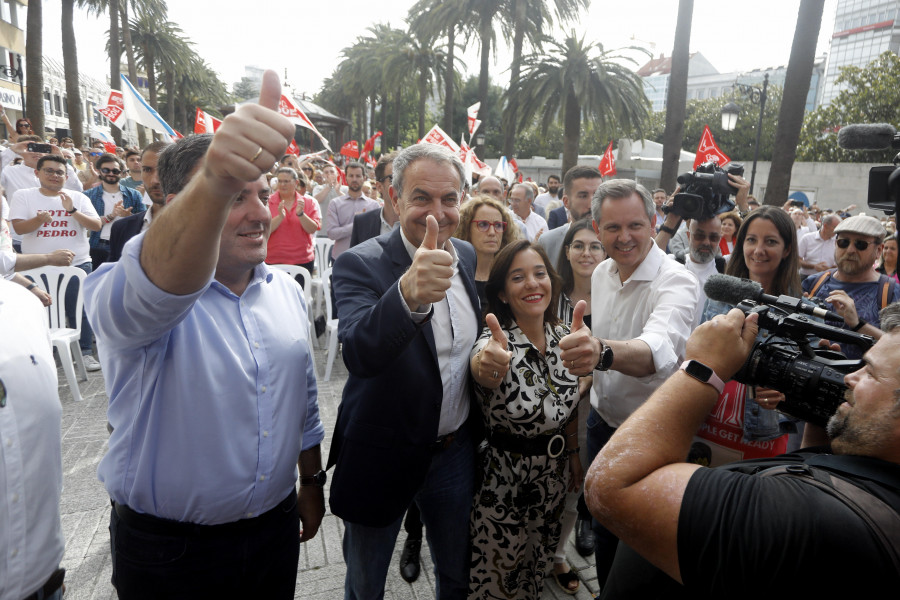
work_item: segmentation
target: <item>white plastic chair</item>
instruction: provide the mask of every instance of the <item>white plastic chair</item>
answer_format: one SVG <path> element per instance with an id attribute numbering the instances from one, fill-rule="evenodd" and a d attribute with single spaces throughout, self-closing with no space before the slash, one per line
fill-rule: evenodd
<path id="1" fill-rule="evenodd" d="M 307 308 L 309 324 L 310 351 L 312 355 L 314 345 L 318 348 L 318 341 L 315 335 L 314 319 L 310 305 L 312 295 L 311 291 L 312 283 L 312 278 L 308 270 L 303 267 L 297 265 L 281 264 L 274 264 L 269 266 L 285 272 L 296 281 L 296 277 L 300 277 L 303 281 L 303 293 Z"/>
<path id="2" fill-rule="evenodd" d="M 78 381 L 87 381 L 87 375 L 79 345 L 83 307 L 83 291 L 86 274 L 82 269 L 75 267 L 61 267 L 48 266 L 20 272 L 53 298 L 51 306 L 46 308 L 51 341 L 58 354 L 74 400 L 82 401 Z M 75 284 L 75 279 L 78 283 L 78 292 L 75 309 L 75 328 L 66 327 L 65 294 L 69 285 Z M 77 367 L 80 377 L 76 379 L 75 367 Z"/>
<path id="3" fill-rule="evenodd" d="M 320 302 L 323 301 L 327 304 L 329 300 L 328 295 L 323 292 L 322 275 L 326 269 L 330 267 L 329 262 L 332 249 L 334 245 L 334 240 L 326 237 L 315 237 L 315 260 L 316 272 L 313 278 L 313 289 L 312 289 L 314 308 L 313 313 L 317 315 L 320 314 Z"/>
<path id="4" fill-rule="evenodd" d="M 332 269 L 328 267 L 322 274 L 322 279 L 323 291 L 325 298 L 326 324 L 326 348 L 327 355 L 324 381 L 329 381 L 338 347 L 338 318 L 333 318 L 330 297 L 331 279 Z"/>

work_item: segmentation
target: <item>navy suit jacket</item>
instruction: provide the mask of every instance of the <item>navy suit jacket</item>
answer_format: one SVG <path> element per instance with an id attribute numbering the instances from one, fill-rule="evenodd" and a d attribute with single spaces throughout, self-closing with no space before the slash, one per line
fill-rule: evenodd
<path id="1" fill-rule="evenodd" d="M 407 315 L 397 282 L 412 262 L 400 234 L 400 227 L 391 232 L 369 240 L 342 253 L 335 262 L 332 276 L 339 316 L 339 338 L 343 345 L 343 359 L 350 373 L 344 388 L 327 465 L 336 467 L 331 480 L 330 507 L 334 514 L 348 521 L 374 527 L 388 526 L 402 516 L 423 483 L 432 458 L 431 446 L 437 439 L 443 389 L 430 319 L 418 325 Z M 451 238 L 459 258 L 459 271 L 476 315 L 480 314 L 474 279 L 476 259 L 473 247 L 467 242 Z"/>
<path id="2" fill-rule="evenodd" d="M 551 211 L 548 220 L 548 228 L 553 229 L 559 227 L 568 222 L 568 216 L 565 205 Z"/>
<path id="3" fill-rule="evenodd" d="M 377 236 L 381 235 L 381 220 L 382 210 L 376 211 L 367 211 L 354 216 L 351 235 L 350 247 L 356 246 L 362 242 Z"/>
<path id="4" fill-rule="evenodd" d="M 145 211 L 142 211 L 130 216 L 114 221 L 111 228 L 109 254 L 106 262 L 115 262 L 119 260 L 123 249 L 126 242 L 141 232 Z"/>

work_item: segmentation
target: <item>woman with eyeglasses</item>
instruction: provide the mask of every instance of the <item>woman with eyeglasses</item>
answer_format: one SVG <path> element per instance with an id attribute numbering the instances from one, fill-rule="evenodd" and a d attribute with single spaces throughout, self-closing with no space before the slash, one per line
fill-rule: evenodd
<path id="1" fill-rule="evenodd" d="M 738 460 L 775 456 L 787 451 L 788 432 L 795 428 L 790 421 L 781 419 L 775 410 L 779 402 L 785 399 L 784 394 L 776 390 L 747 385 L 731 380 L 726 383 L 716 405 L 697 435 L 688 461 L 709 466 L 716 466 Z M 796 227 L 791 217 L 781 207 L 763 206 L 747 215 L 737 234 L 734 250 L 727 264 L 725 274 L 758 282 L 766 294 L 799 297 L 802 293 L 799 274 L 799 253 L 797 248 Z M 709 299 L 703 314 L 702 323 L 735 308 L 731 305 Z M 769 332 L 761 332 L 757 340 L 765 339 Z"/>
<path id="2" fill-rule="evenodd" d="M 308 183 L 305 177 L 301 176 L 291 167 L 281 167 L 276 171 L 277 191 L 270 196 L 268 205 L 272 216 L 266 261 L 267 264 L 288 264 L 300 266 L 313 273 L 315 254 L 314 237 L 321 224 L 321 219 L 317 202 L 306 193 Z"/>
<path id="3" fill-rule="evenodd" d="M 465 203 L 460 210 L 460 220 L 454 236 L 473 244 L 477 258 L 475 281 L 483 312 L 487 304 L 485 288 L 494 258 L 499 251 L 513 241 L 520 239 L 519 229 L 515 226 L 509 213 L 499 202 L 488 196 L 480 195 Z"/>
<path id="4" fill-rule="evenodd" d="M 571 224 L 564 238 L 557 264 L 562 282 L 557 314 L 563 324 L 571 327 L 575 306 L 581 300 L 587 305 L 583 319 L 584 325 L 591 326 L 591 277 L 595 269 L 607 256 L 592 226 L 592 218 L 588 216 Z M 585 504 L 581 490 L 567 493 L 562 522 L 561 533 L 553 559 L 552 575 L 563 592 L 570 595 L 577 593 L 580 583 L 577 575 L 570 570 L 566 558 L 566 544 L 578 520 L 579 527 L 584 527 L 590 532 L 591 516 Z M 593 378 L 589 376 L 579 378 L 579 394 L 582 408 L 589 408 L 589 395 Z M 587 415 L 578 414 L 579 447 L 585 450 L 581 459 L 587 460 L 586 432 L 585 428 Z"/>

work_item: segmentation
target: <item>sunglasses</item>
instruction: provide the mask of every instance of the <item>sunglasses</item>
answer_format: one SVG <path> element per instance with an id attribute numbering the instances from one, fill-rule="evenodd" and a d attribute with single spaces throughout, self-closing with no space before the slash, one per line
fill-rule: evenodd
<path id="1" fill-rule="evenodd" d="M 855 248 L 859 251 L 865 251 L 869 246 L 869 245 L 875 243 L 861 240 L 852 240 L 853 244 Z M 835 241 L 837 246 L 842 249 L 846 249 L 850 246 L 851 240 L 846 238 L 839 238 Z"/>
<path id="2" fill-rule="evenodd" d="M 101 168 L 101 173 L 108 175 L 109 174 L 119 175 L 122 171 L 118 169 Z"/>
<path id="3" fill-rule="evenodd" d="M 507 225 L 505 222 L 501 221 L 473 220 L 472 223 L 476 226 L 478 230 L 482 232 L 486 232 L 492 227 L 497 231 L 501 232 L 505 232 Z"/>

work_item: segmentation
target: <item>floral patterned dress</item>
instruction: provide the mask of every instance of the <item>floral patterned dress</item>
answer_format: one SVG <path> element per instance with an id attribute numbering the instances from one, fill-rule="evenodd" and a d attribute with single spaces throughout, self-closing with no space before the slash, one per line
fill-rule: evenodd
<path id="1" fill-rule="evenodd" d="M 538 599 L 560 535 L 561 522 L 570 474 L 566 452 L 555 458 L 547 456 L 526 456 L 489 446 L 481 459 L 483 482 L 474 499 L 470 530 L 473 548 L 470 572 L 469 599 Z M 560 431 L 576 413 L 579 398 L 576 378 L 564 368 L 560 357 L 559 340 L 570 331 L 566 327 L 545 325 L 546 355 L 542 355 L 517 326 L 505 330 L 512 354 L 511 367 L 496 390 L 474 386 L 487 430 L 529 437 Z M 486 345 L 492 334 L 486 328 L 472 350 L 473 356 Z"/>

